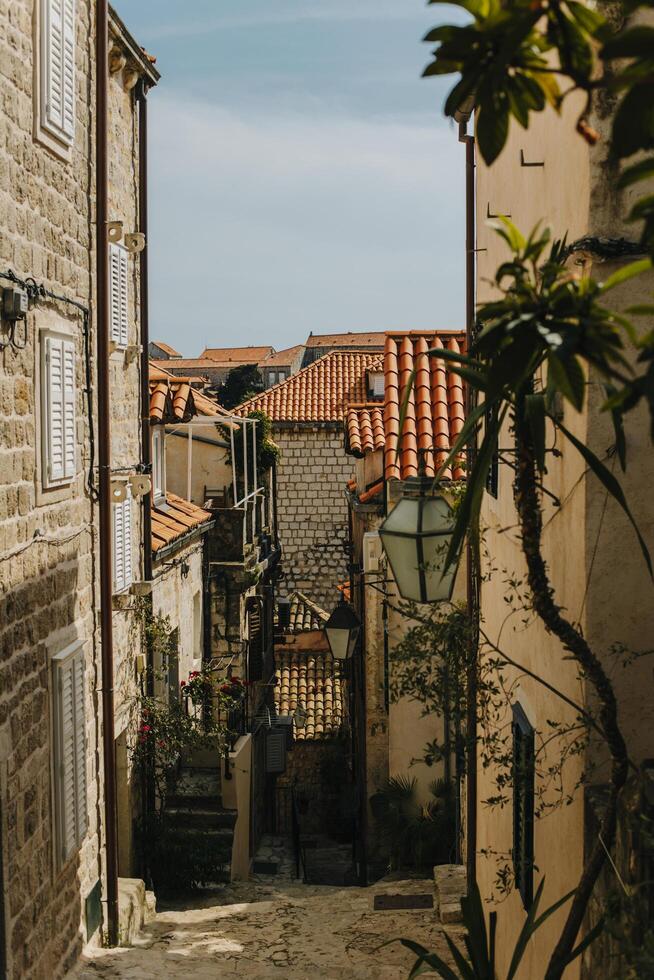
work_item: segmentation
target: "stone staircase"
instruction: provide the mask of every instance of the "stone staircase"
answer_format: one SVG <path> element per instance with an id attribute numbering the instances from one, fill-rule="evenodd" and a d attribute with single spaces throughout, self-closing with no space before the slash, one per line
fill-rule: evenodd
<path id="1" fill-rule="evenodd" d="M 201 883 L 207 887 L 230 881 L 232 851 L 237 812 L 223 807 L 221 792 L 221 768 L 195 764 L 192 757 L 182 765 L 173 791 L 166 797 L 165 820 L 168 831 L 174 836 L 176 844 L 175 850 L 193 855 L 188 863 L 194 864 L 198 856 L 206 856 L 207 862 L 215 868 L 210 881 L 205 880 Z"/>

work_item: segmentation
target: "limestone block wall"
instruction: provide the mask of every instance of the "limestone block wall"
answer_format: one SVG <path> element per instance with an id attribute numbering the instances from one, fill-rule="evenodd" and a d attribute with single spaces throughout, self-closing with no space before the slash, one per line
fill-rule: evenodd
<path id="1" fill-rule="evenodd" d="M 84 899 L 101 873 L 98 828 L 102 802 L 96 762 L 100 756 L 97 682 L 98 647 L 94 642 L 93 549 L 96 513 L 84 485 L 90 457 L 88 413 L 84 394 L 84 342 L 81 317 L 64 304 L 39 302 L 28 312 L 26 346 L 19 352 L 8 346 L 0 355 L 0 844 L 2 855 L 7 974 L 10 978 L 61 977 L 73 963 L 80 949 Z M 93 42 L 90 0 L 77 0 L 75 141 L 70 154 L 58 154 L 35 138 L 37 101 L 34 89 L 35 41 L 39 4 L 19 0 L 0 4 L 0 271 L 11 269 L 22 278 L 31 277 L 87 306 L 91 305 L 92 236 L 90 147 L 89 63 Z M 86 657 L 87 810 L 89 829 L 81 848 L 61 867 L 54 861 L 51 768 L 51 657 L 79 637 Z M 43 328 L 61 330 L 74 339 L 76 354 L 77 461 L 75 479 L 67 486 L 45 492 L 41 481 L 40 357 Z"/>
<path id="2" fill-rule="evenodd" d="M 285 578 L 280 584 L 280 595 L 298 589 L 330 612 L 338 599 L 337 584 L 348 576 L 346 548 L 348 537 L 348 521 L 345 487 L 353 472 L 353 460 L 344 453 L 342 427 L 340 423 L 329 427 L 306 424 L 289 427 L 274 427 L 273 436 L 282 451 L 277 473 L 277 505 L 279 534 Z"/>

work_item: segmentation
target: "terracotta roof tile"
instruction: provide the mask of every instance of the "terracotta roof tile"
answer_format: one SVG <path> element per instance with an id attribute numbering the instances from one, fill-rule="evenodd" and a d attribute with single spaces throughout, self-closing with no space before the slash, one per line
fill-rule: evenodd
<path id="1" fill-rule="evenodd" d="M 317 335 L 310 334 L 306 342 L 306 348 L 327 347 L 345 347 L 383 350 L 386 336 L 384 332 L 348 332 L 335 334 Z"/>
<path id="2" fill-rule="evenodd" d="M 248 364 L 257 364 L 269 355 L 274 353 L 274 348 L 269 345 L 265 346 L 253 346 L 229 348 L 206 348 L 200 355 L 200 359 L 208 359 L 221 364 L 236 366 Z"/>
<path id="3" fill-rule="evenodd" d="M 166 353 L 172 358 L 178 358 L 182 355 L 175 349 L 171 346 L 161 341 L 155 340 L 151 342 L 157 347 L 162 350 Z"/>
<path id="4" fill-rule="evenodd" d="M 150 399 L 150 417 L 153 422 L 187 422 L 195 415 L 216 416 L 225 416 L 229 414 L 212 399 L 198 391 L 191 388 L 191 378 L 175 376 L 159 367 L 157 363 L 150 361 L 149 377 Z"/>
<path id="5" fill-rule="evenodd" d="M 166 509 L 160 506 L 152 505 L 152 550 L 156 553 L 159 549 L 183 536 L 190 531 L 212 520 L 211 513 L 171 493 L 166 493 Z"/>
<path id="6" fill-rule="evenodd" d="M 445 458 L 464 422 L 464 395 L 462 382 L 444 360 L 427 356 L 427 351 L 437 346 L 458 352 L 464 349 L 466 336 L 463 332 L 441 333 L 416 333 L 387 335 L 384 359 L 385 389 L 384 419 L 385 439 L 385 477 L 404 480 L 418 474 L 419 455 L 424 457 L 426 476 L 433 476 Z M 462 466 L 458 463 L 444 475 L 450 478 L 461 479 L 464 475 Z M 408 400 L 401 433 L 400 417 L 414 366 L 416 370 L 408 395 Z"/>
<path id="7" fill-rule="evenodd" d="M 305 345 L 297 345 L 293 347 L 279 351 L 274 351 L 259 362 L 258 366 L 261 367 L 291 366 L 297 357 L 298 358 L 305 349 Z"/>
<path id="8" fill-rule="evenodd" d="M 294 375 L 249 400 L 233 410 L 235 414 L 245 415 L 254 410 L 262 410 L 274 421 L 309 422 L 328 422 L 339 421 L 344 418 L 348 403 L 366 401 L 366 371 L 381 364 L 381 355 L 364 352 L 334 352 L 325 355 Z"/>
<path id="9" fill-rule="evenodd" d="M 275 653 L 276 663 L 276 684 L 274 688 L 275 707 L 278 715 L 292 715 L 299 705 L 306 711 L 306 723 L 304 727 L 295 727 L 294 732 L 296 740 L 316 741 L 337 737 L 345 731 L 346 707 L 346 696 L 345 685 L 340 664 L 332 658 L 331 654 L 286 650 L 277 646 Z"/>
<path id="10" fill-rule="evenodd" d="M 299 591 L 295 591 L 287 597 L 290 601 L 290 626 L 284 631 L 289 634 L 295 634 L 322 630 L 328 618 L 328 613 Z"/>
<path id="11" fill-rule="evenodd" d="M 372 500 L 382 492 L 384 487 L 384 482 L 381 478 L 380 480 L 371 485 L 368 489 L 359 494 L 359 501 L 364 504 L 369 502 Z"/>
<path id="12" fill-rule="evenodd" d="M 182 369 L 196 369 L 200 371 L 203 369 L 216 369 L 217 365 L 214 361 L 208 358 L 188 358 L 177 357 L 169 359 L 152 359 L 151 363 L 162 369 L 170 372 Z"/>
<path id="13" fill-rule="evenodd" d="M 362 456 L 369 452 L 384 448 L 385 440 L 383 410 L 383 406 L 377 403 L 361 405 L 351 405 L 347 410 L 345 431 L 346 439 L 346 450 L 356 456 Z"/>

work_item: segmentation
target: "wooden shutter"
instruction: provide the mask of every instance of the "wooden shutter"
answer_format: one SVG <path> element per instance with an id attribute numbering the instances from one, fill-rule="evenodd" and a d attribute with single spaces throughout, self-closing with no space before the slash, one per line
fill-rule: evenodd
<path id="1" fill-rule="evenodd" d="M 45 448 L 44 458 L 45 480 L 47 484 L 62 481 L 65 475 L 64 444 L 64 381 L 63 342 L 60 337 L 46 336 L 44 345 L 45 367 L 43 372 L 44 386 L 43 396 L 44 400 L 44 426 Z"/>
<path id="2" fill-rule="evenodd" d="M 111 243 L 110 250 L 110 339 L 120 346 L 126 346 L 128 342 L 128 256 L 126 251 L 115 243 Z"/>
<path id="3" fill-rule="evenodd" d="M 69 340 L 62 340 L 63 408 L 63 456 L 64 478 L 70 480 L 74 478 L 76 470 L 76 397 L 75 374 L 75 344 Z"/>
<path id="4" fill-rule="evenodd" d="M 46 335 L 43 346 L 42 390 L 43 412 L 43 448 L 44 482 L 45 486 L 73 480 L 76 470 L 76 417 L 75 346 L 73 341 L 59 336 Z"/>
<path id="5" fill-rule="evenodd" d="M 76 645 L 74 649 L 65 651 L 53 659 L 54 700 L 54 759 L 56 808 L 55 812 L 57 855 L 59 862 L 65 862 L 82 842 L 87 830 L 85 709 L 84 700 L 84 655 L 80 646 Z"/>
<path id="6" fill-rule="evenodd" d="M 75 0 L 43 0 L 43 15 L 41 28 L 43 33 L 41 71 L 43 80 L 42 89 L 43 107 L 42 120 L 43 126 L 64 142 L 71 144 L 74 137 L 75 111 Z"/>
<path id="7" fill-rule="evenodd" d="M 114 591 L 119 592 L 129 587 L 132 581 L 131 540 L 131 498 L 128 493 L 127 499 L 114 505 L 113 567 L 114 571 Z"/>
<path id="8" fill-rule="evenodd" d="M 261 613 L 258 603 L 252 603 L 248 612 L 248 681 L 254 681 L 261 680 L 263 675 L 263 625 L 261 619 Z"/>
<path id="9" fill-rule="evenodd" d="M 269 774 L 280 774 L 286 771 L 286 735 L 284 731 L 273 728 L 266 732 L 265 741 L 265 771 Z"/>

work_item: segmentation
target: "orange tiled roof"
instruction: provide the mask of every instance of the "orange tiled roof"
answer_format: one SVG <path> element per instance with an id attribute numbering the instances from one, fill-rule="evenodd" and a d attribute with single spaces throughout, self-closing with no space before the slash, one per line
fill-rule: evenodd
<path id="1" fill-rule="evenodd" d="M 347 412 L 345 430 L 347 451 L 356 456 L 362 456 L 369 452 L 383 449 L 385 444 L 383 405 L 376 403 L 360 405 L 350 405 Z"/>
<path id="2" fill-rule="evenodd" d="M 299 345 L 279 351 L 274 351 L 259 362 L 259 367 L 290 366 L 305 348 L 304 345 Z"/>
<path id="3" fill-rule="evenodd" d="M 150 419 L 155 422 L 185 422 L 197 414 L 211 416 L 224 416 L 229 414 L 212 399 L 191 387 L 192 377 L 178 377 L 159 367 L 156 362 L 150 361 L 149 372 L 150 404 Z"/>
<path id="4" fill-rule="evenodd" d="M 351 587 L 350 580 L 346 579 L 341 582 L 337 583 L 336 589 L 342 594 L 346 602 L 351 602 Z"/>
<path id="5" fill-rule="evenodd" d="M 152 510 L 152 549 L 155 553 L 160 549 L 200 526 L 212 520 L 211 513 L 172 493 L 166 493 L 166 509 L 153 505 Z"/>
<path id="6" fill-rule="evenodd" d="M 302 370 L 234 409 L 234 414 L 245 415 L 254 410 L 263 410 L 273 421 L 308 422 L 331 422 L 343 420 L 349 403 L 366 401 L 366 371 L 373 367 L 382 365 L 381 355 L 367 352 L 342 352 L 334 351 L 320 358 Z"/>
<path id="7" fill-rule="evenodd" d="M 363 504 L 370 502 L 372 500 L 382 492 L 384 487 L 384 482 L 382 478 L 369 487 L 368 489 L 359 494 L 359 502 Z"/>
<path id="8" fill-rule="evenodd" d="M 290 601 L 290 623 L 285 632 L 291 634 L 323 630 L 328 618 L 327 612 L 320 607 L 300 591 L 295 591 L 287 597 Z"/>
<path id="9" fill-rule="evenodd" d="M 270 354 L 274 353 L 274 349 L 271 345 L 257 347 L 253 346 L 229 348 L 206 348 L 200 355 L 200 359 L 208 359 L 225 364 L 230 364 L 234 366 L 249 364 L 257 364 Z"/>
<path id="10" fill-rule="evenodd" d="M 157 347 L 162 350 L 166 353 L 172 358 L 177 358 L 181 357 L 181 354 L 171 346 L 161 341 L 155 340 L 151 342 Z"/>
<path id="11" fill-rule="evenodd" d="M 345 728 L 345 685 L 340 664 L 332 658 L 331 654 L 287 650 L 277 646 L 275 653 L 277 682 L 274 688 L 275 707 L 279 715 L 292 715 L 299 705 L 306 710 L 306 723 L 304 727 L 294 727 L 294 735 L 297 740 L 315 741 L 338 737 Z"/>
<path id="12" fill-rule="evenodd" d="M 419 452 L 424 452 L 425 476 L 434 476 L 464 423 L 464 393 L 461 378 L 453 372 L 445 360 L 426 357 L 426 351 L 437 346 L 459 352 L 465 348 L 465 333 L 411 332 L 402 334 L 387 334 L 384 358 L 385 403 L 384 409 L 385 445 L 385 477 L 404 480 L 418 474 Z M 400 433 L 400 416 L 413 366 L 417 369 L 411 388 L 406 412 Z M 458 462 L 446 476 L 460 480 L 464 474 Z"/>
<path id="13" fill-rule="evenodd" d="M 188 358 L 177 357 L 169 359 L 152 359 L 151 363 L 164 370 L 177 370 L 185 368 L 196 369 L 200 370 L 205 369 L 215 369 L 217 365 L 214 361 L 208 358 Z"/>
<path id="14" fill-rule="evenodd" d="M 318 335 L 309 334 L 306 344 L 306 348 L 327 347 L 335 347 L 368 348 L 383 350 L 386 334 L 382 332 L 347 332 L 334 334 Z"/>

